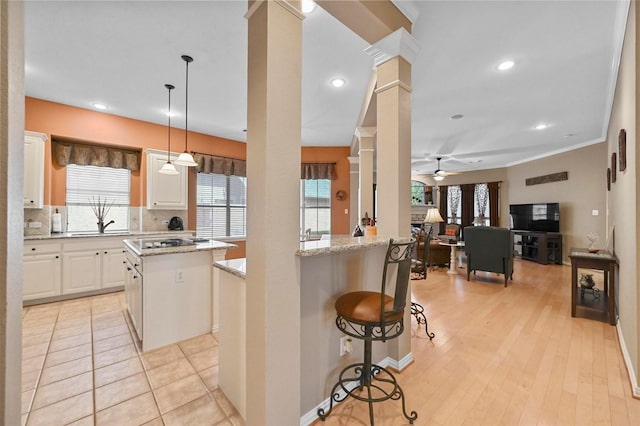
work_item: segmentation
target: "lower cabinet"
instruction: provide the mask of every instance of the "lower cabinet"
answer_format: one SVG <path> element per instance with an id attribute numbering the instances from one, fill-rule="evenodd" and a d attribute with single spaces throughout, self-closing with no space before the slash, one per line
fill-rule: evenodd
<path id="1" fill-rule="evenodd" d="M 63 294 L 66 294 L 97 290 L 101 288 L 101 254 L 99 250 L 92 251 L 83 251 L 63 253 Z"/>
<path id="2" fill-rule="evenodd" d="M 61 257 L 59 253 L 46 254 L 25 255 L 23 259 L 23 298 L 26 300 L 58 296 L 62 294 L 61 281 Z"/>
<path id="3" fill-rule="evenodd" d="M 123 286 L 125 281 L 125 250 L 121 248 L 115 248 L 113 249 L 103 250 L 102 257 L 102 273 L 101 288 L 110 288 Z"/>

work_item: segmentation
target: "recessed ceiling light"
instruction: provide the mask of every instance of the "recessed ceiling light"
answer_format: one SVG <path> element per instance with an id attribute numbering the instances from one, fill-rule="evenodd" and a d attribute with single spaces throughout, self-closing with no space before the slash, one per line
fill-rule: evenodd
<path id="1" fill-rule="evenodd" d="M 465 116 L 461 114 L 455 114 L 450 117 L 451 120 L 458 120 L 463 118 Z"/>
<path id="2" fill-rule="evenodd" d="M 345 85 L 346 81 L 342 78 L 335 78 L 331 80 L 331 85 L 334 87 L 339 88 Z"/>
<path id="3" fill-rule="evenodd" d="M 549 126 L 546 124 L 542 123 L 535 126 L 536 131 L 537 130 L 542 130 L 547 128 Z"/>
<path id="4" fill-rule="evenodd" d="M 107 110 L 110 108 L 107 105 L 99 103 L 92 103 L 93 107 L 99 110 Z"/>
<path id="5" fill-rule="evenodd" d="M 302 2 L 301 11 L 305 14 L 311 13 L 315 10 L 315 6 L 316 6 L 313 0 L 302 0 Z"/>
<path id="6" fill-rule="evenodd" d="M 503 62 L 498 65 L 498 69 L 501 71 L 505 71 L 510 69 L 515 65 L 514 61 L 508 60 Z"/>

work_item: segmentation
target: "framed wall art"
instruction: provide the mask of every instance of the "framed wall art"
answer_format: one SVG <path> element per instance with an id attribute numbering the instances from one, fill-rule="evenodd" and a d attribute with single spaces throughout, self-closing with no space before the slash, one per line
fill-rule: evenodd
<path id="1" fill-rule="evenodd" d="M 626 133 L 625 129 L 621 129 L 619 133 L 619 169 L 621 172 L 626 170 Z"/>
<path id="2" fill-rule="evenodd" d="M 616 168 L 617 156 L 615 152 L 611 154 L 611 182 L 614 183 L 616 182 Z"/>

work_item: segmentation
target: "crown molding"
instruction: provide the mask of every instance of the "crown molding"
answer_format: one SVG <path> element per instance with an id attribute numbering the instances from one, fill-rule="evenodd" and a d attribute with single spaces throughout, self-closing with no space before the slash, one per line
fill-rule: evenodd
<path id="1" fill-rule="evenodd" d="M 355 131 L 355 135 L 360 139 L 364 137 L 366 138 L 370 138 L 375 136 L 377 132 L 377 128 L 375 127 L 357 127 Z"/>
<path id="2" fill-rule="evenodd" d="M 305 15 L 299 10 L 290 2 L 286 0 L 275 0 L 274 3 L 278 4 L 286 10 L 301 20 L 305 19 Z M 259 9 L 261 5 L 270 0 L 256 0 L 244 15 L 245 19 L 249 20 L 255 13 Z"/>
<path id="3" fill-rule="evenodd" d="M 399 55 L 411 65 L 417 56 L 419 49 L 416 39 L 408 32 L 404 28 L 400 28 L 388 36 L 363 50 L 374 59 L 374 63 L 376 67 L 389 60 Z"/>

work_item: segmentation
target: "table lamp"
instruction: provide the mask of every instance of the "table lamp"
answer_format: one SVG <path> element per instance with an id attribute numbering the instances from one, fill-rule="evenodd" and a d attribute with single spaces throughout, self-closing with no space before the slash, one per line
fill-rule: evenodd
<path id="1" fill-rule="evenodd" d="M 428 209 L 425 217 L 423 221 L 423 223 L 426 227 L 427 223 L 430 227 L 433 227 L 433 224 L 436 223 L 440 222 L 444 222 L 444 221 L 438 209 L 434 207 L 435 208 L 432 208 Z"/>

